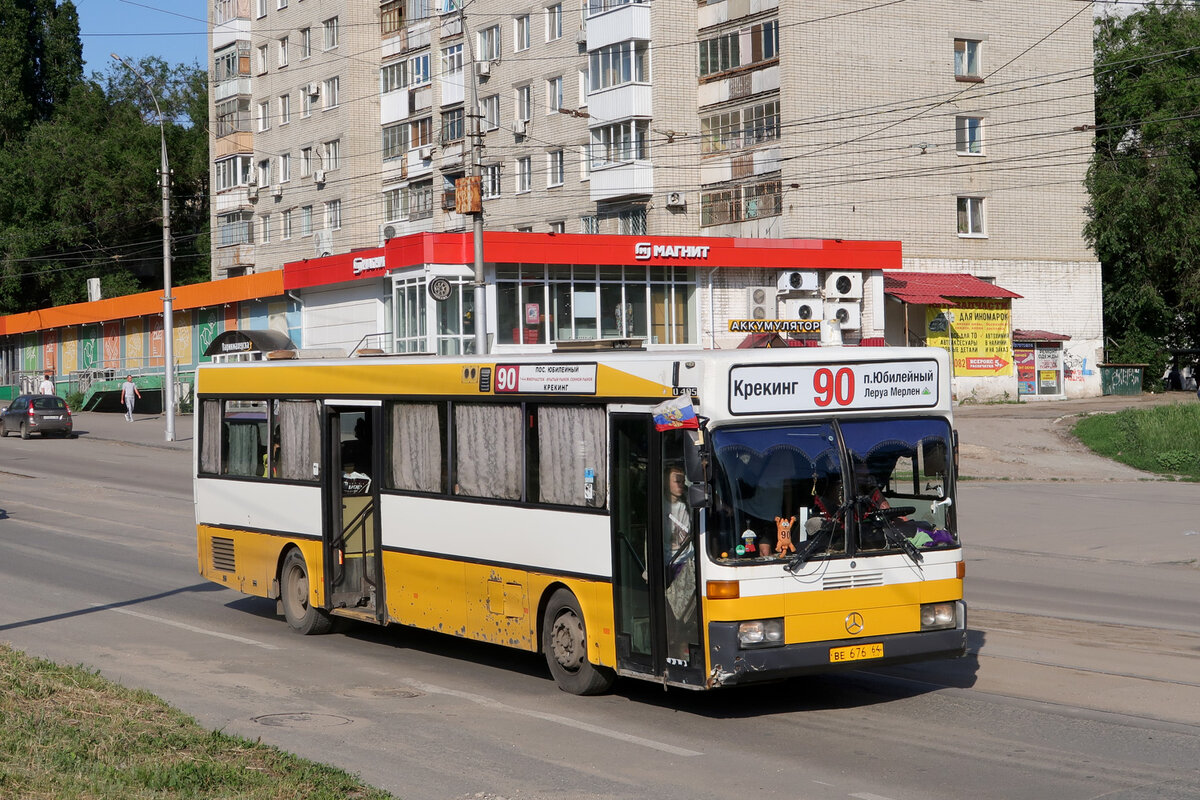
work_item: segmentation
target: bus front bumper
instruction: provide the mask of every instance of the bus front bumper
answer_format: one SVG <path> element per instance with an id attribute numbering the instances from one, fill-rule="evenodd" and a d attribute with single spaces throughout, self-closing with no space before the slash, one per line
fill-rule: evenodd
<path id="1" fill-rule="evenodd" d="M 800 675 L 869 668 L 918 661 L 963 657 L 966 653 L 967 639 L 965 621 L 958 628 L 941 630 L 748 649 L 740 646 L 737 636 L 738 623 L 711 622 L 708 629 L 711 666 L 709 684 L 712 688 L 778 680 Z M 882 656 L 852 660 L 832 661 L 831 651 L 838 648 L 882 643 Z"/>

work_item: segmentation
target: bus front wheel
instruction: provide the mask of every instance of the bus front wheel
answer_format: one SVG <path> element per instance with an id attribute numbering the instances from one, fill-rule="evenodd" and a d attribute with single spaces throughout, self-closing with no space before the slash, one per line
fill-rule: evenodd
<path id="1" fill-rule="evenodd" d="M 566 589 L 557 589 L 551 597 L 546 607 L 543 619 L 543 649 L 552 676 L 562 690 L 577 695 L 592 695 L 605 692 L 611 687 L 615 679 L 615 673 L 611 670 L 593 665 L 587 660 L 587 641 L 582 612 L 574 595 Z"/>
<path id="2" fill-rule="evenodd" d="M 289 625 L 297 632 L 303 634 L 324 634 L 332 628 L 332 620 L 326 612 L 310 604 L 310 590 L 309 575 L 304 557 L 299 550 L 292 550 L 285 559 L 281 574 L 281 597 L 284 615 Z"/>

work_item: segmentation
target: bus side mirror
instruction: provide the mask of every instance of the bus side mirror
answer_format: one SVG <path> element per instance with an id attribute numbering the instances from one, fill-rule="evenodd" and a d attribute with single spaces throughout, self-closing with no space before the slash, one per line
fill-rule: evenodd
<path id="1" fill-rule="evenodd" d="M 694 509 L 705 508 L 709 507 L 710 497 L 709 487 L 704 483 L 691 483 L 688 488 L 688 495 L 687 499 L 689 507 Z"/>
<path id="2" fill-rule="evenodd" d="M 707 483 L 706 459 L 704 454 L 703 439 L 699 431 L 689 431 L 690 442 L 684 449 L 684 466 L 685 476 L 690 484 Z"/>

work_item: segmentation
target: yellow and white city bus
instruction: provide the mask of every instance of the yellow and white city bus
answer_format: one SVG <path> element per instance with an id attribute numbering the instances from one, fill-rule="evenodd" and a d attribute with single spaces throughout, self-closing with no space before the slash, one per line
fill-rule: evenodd
<path id="1" fill-rule="evenodd" d="M 962 554 L 956 527 L 955 460 L 947 354 L 940 349 L 829 347 L 688 352 L 592 351 L 477 357 L 394 356 L 201 365 L 197 374 L 195 489 L 199 571 L 206 578 L 246 594 L 275 599 L 291 627 L 303 634 L 326 633 L 338 618 L 410 626 L 541 653 L 562 690 L 583 694 L 605 691 L 618 674 L 697 689 L 787 678 L 798 674 L 964 655 L 966 636 Z"/>

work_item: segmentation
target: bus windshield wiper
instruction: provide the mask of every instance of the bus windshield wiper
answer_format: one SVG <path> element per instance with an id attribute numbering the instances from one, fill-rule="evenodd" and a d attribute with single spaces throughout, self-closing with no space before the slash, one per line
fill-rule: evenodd
<path id="1" fill-rule="evenodd" d="M 873 518 L 879 523 L 886 541 L 894 547 L 905 553 L 913 562 L 918 564 L 923 561 L 923 556 L 915 545 L 896 528 L 892 522 L 893 518 L 916 512 L 914 507 L 890 507 L 888 508 L 876 508 L 869 512 L 866 517 Z M 856 505 L 863 505 L 872 504 L 872 499 L 864 494 L 855 500 Z"/>

